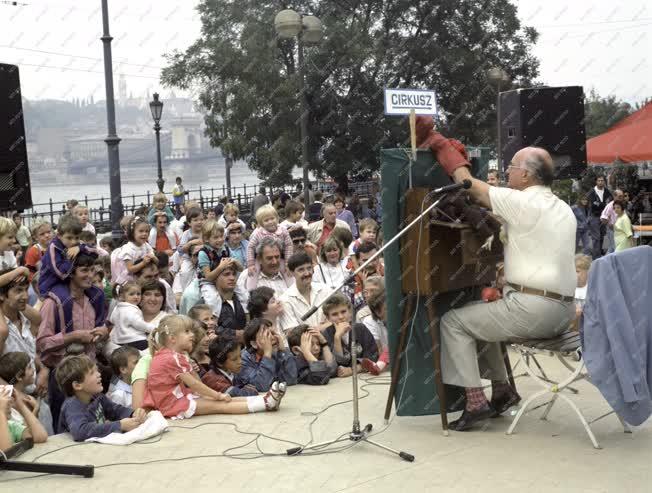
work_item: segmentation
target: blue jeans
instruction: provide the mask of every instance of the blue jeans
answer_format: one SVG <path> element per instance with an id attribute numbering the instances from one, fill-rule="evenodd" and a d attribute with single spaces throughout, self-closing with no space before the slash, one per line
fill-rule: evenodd
<path id="1" fill-rule="evenodd" d="M 576 251 L 578 250 L 581 243 L 582 247 L 582 253 L 585 255 L 591 255 L 592 251 L 591 250 L 592 243 L 591 240 L 591 236 L 588 229 L 579 230 L 579 228 L 576 232 Z"/>
<path id="2" fill-rule="evenodd" d="M 606 231 L 606 226 L 602 224 L 599 217 L 591 216 L 589 223 L 589 232 L 592 242 L 592 256 L 594 260 L 602 256 L 602 246 L 604 239 Z"/>

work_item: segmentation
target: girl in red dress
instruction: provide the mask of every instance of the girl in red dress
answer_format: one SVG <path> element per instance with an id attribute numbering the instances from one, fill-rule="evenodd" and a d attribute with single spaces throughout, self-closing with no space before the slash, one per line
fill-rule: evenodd
<path id="1" fill-rule="evenodd" d="M 170 315 L 162 319 L 157 329 L 153 331 L 151 336 L 156 346 L 162 348 L 154 354 L 148 376 L 143 407 L 157 409 L 167 418 L 189 418 L 194 415 L 219 414 L 243 414 L 257 412 L 278 410 L 282 398 L 285 393 L 285 384 L 276 382 L 265 395 L 246 397 L 234 397 L 214 390 L 202 383 L 192 368 L 188 355 L 193 345 L 193 321 L 189 317 L 178 315 Z"/>

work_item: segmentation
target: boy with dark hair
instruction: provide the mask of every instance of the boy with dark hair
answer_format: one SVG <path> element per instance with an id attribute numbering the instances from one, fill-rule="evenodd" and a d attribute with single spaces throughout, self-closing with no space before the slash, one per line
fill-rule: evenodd
<path id="1" fill-rule="evenodd" d="M 143 423 L 146 417 L 146 412 L 142 409 L 134 410 L 114 403 L 102 393 L 102 385 L 101 376 L 95 364 L 85 355 L 67 356 L 58 366 L 55 373 L 57 383 L 67 397 L 61 409 L 61 414 L 58 429 L 59 433 L 70 432 L 75 441 L 83 441 L 93 437 L 103 437 L 111 433 L 131 431 Z"/>
<path id="2" fill-rule="evenodd" d="M 305 209 L 304 205 L 300 202 L 291 200 L 286 203 L 285 208 L 285 220 L 281 224 L 281 226 L 286 228 L 289 231 L 294 228 L 299 227 L 307 227 L 308 223 L 302 217 L 304 213 Z"/>
<path id="3" fill-rule="evenodd" d="M 255 318 L 248 323 L 244 331 L 245 349 L 242 350 L 242 369 L 236 377 L 235 382 L 239 387 L 248 384 L 254 385 L 259 392 L 267 392 L 275 380 L 284 382 L 288 385 L 294 385 L 297 381 L 297 371 L 295 358 L 288 348 L 284 337 L 276 330 L 272 330 L 272 324 L 268 320 Z"/>
<path id="4" fill-rule="evenodd" d="M 131 408 L 132 406 L 132 398 L 131 375 L 140 357 L 140 352 L 135 348 L 127 345 L 117 348 L 111 355 L 110 361 L 114 376 L 108 389 L 107 396 L 114 403 Z"/>
<path id="5" fill-rule="evenodd" d="M 310 327 L 306 324 L 301 324 L 291 329 L 288 333 L 288 344 L 295 356 L 298 376 L 296 382 L 311 385 L 324 385 L 328 383 L 331 377 L 336 377 L 338 365 L 331 351 L 326 338 L 319 330 Z"/>
<path id="6" fill-rule="evenodd" d="M 352 304 L 342 293 L 334 293 L 322 306 L 323 313 L 332 324 L 322 332 L 327 340 L 339 366 L 337 372 L 338 377 L 344 377 L 352 375 L 352 351 L 350 333 L 352 329 Z M 371 333 L 364 324 L 355 323 L 356 345 L 355 349 L 358 360 L 365 358 L 375 361 L 378 359 L 378 347 Z M 363 367 L 358 363 L 358 371 L 364 371 Z"/>
<path id="7" fill-rule="evenodd" d="M 248 384 L 241 386 L 237 386 L 235 381 L 242 368 L 241 353 L 241 344 L 234 338 L 229 336 L 225 336 L 214 339 L 209 346 L 210 370 L 201 377 L 202 382 L 213 390 L 227 394 L 233 397 L 237 397 L 254 396 L 258 395 L 258 391 L 254 385 Z"/>

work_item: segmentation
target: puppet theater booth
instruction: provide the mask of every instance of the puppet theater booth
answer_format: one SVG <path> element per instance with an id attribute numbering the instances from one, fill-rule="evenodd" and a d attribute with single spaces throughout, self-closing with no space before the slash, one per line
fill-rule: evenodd
<path id="1" fill-rule="evenodd" d="M 406 330 L 406 345 L 399 364 L 397 382 L 390 389 L 397 415 L 408 416 L 440 414 L 440 399 L 436 384 L 433 350 L 434 325 L 445 312 L 480 298 L 480 289 L 495 280 L 495 265 L 503 257 L 499 242 L 495 241 L 491 251 L 480 251 L 481 242 L 469 225 L 433 221 L 427 214 L 397 241 L 388 247 L 384 254 L 385 268 L 387 323 L 389 329 L 390 361 L 394 372 L 402 330 Z M 383 235 L 386 241 L 393 237 L 432 203 L 434 199 L 424 199 L 431 190 L 451 184 L 451 180 L 436 162 L 430 150 L 417 150 L 417 160 L 411 162 L 411 149 L 386 149 L 381 151 L 381 170 L 383 217 Z M 489 147 L 468 147 L 467 151 L 472 165 L 472 175 L 480 179 L 486 179 L 489 159 Z M 460 388 L 446 386 L 446 409 L 450 408 L 463 394 Z M 389 418 L 392 402 L 388 400 L 385 418 Z"/>

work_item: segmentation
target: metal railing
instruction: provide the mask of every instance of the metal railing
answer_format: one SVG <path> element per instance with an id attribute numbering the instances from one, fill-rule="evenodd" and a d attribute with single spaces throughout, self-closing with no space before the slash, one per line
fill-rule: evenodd
<path id="1" fill-rule="evenodd" d="M 97 233 L 106 233 L 111 231 L 111 220 L 110 201 L 109 197 L 90 198 L 86 195 L 78 201 L 83 204 L 89 209 L 89 220 L 95 227 Z M 54 201 L 50 198 L 48 202 L 36 203 L 31 208 L 24 211 L 23 216 L 23 221 L 29 228 L 36 220 L 45 220 L 54 225 L 58 222 L 59 218 L 67 212 L 66 201 Z M 203 210 L 211 209 L 217 206 L 221 198 L 228 196 L 226 185 L 219 187 L 202 187 L 186 190 L 187 194 L 185 200 L 198 202 Z M 250 204 L 262 184 L 250 185 L 244 185 L 231 187 L 231 201 L 237 205 L 240 211 L 240 216 L 246 222 L 250 222 Z M 122 201 L 124 214 L 146 213 L 151 208 L 153 198 L 156 193 L 148 190 L 143 194 L 122 195 Z M 373 181 L 349 183 L 349 193 L 356 193 L 361 197 L 365 197 L 371 194 Z M 313 182 L 313 190 L 319 190 L 327 197 L 332 194 L 335 188 L 335 184 L 327 182 Z M 282 191 L 292 194 L 296 190 L 284 187 L 273 188 L 273 195 L 277 194 Z M 173 200 L 168 203 L 174 209 Z"/>

